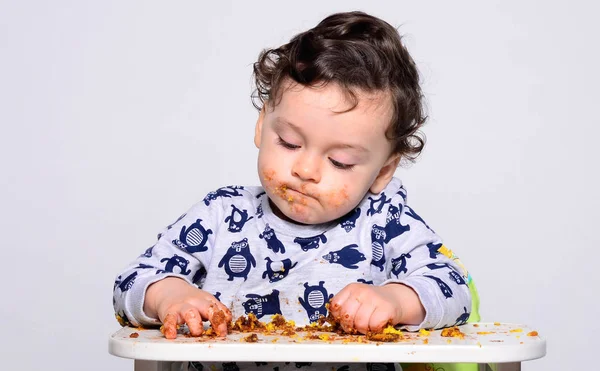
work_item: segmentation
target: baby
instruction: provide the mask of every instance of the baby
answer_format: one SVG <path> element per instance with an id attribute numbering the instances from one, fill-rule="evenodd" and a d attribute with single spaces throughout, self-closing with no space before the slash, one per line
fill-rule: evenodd
<path id="1" fill-rule="evenodd" d="M 425 221 L 407 203 L 407 192 L 394 174 L 400 162 L 416 159 L 425 144 L 418 131 L 425 121 L 418 72 L 396 29 L 384 21 L 361 12 L 333 14 L 279 48 L 263 51 L 253 67 L 257 90 L 255 105 L 260 111 L 255 129 L 254 143 L 258 149 L 258 171 L 261 187 L 227 186 L 210 193 L 158 235 L 158 241 L 119 275 L 114 287 L 114 307 L 121 324 L 149 326 L 163 324 L 165 338 L 176 338 L 178 325 L 186 324 L 192 337 L 203 334 L 203 321 L 209 321 L 219 336 L 227 335 L 227 321 L 252 313 L 265 322 L 277 313 L 301 326 L 315 322 L 322 316 L 333 315 L 347 332 L 379 331 L 390 323 L 411 330 L 443 327 L 466 323 L 472 307 L 467 272 Z M 365 365 L 351 364 L 343 369 L 365 369 Z M 264 367 L 238 363 L 236 368 Z M 279 371 L 291 366 L 281 363 Z"/>

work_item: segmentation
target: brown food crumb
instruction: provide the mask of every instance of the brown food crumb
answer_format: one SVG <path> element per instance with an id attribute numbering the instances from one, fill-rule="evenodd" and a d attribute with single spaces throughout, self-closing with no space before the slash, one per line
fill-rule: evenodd
<path id="1" fill-rule="evenodd" d="M 402 339 L 402 335 L 395 334 L 391 334 L 375 333 L 367 332 L 366 337 L 366 339 L 373 341 L 389 342 L 393 342 Z"/>
<path id="2" fill-rule="evenodd" d="M 271 323 L 276 327 L 280 327 L 286 324 L 286 320 L 285 319 L 282 315 L 278 314 L 275 314 L 272 318 Z"/>
<path id="3" fill-rule="evenodd" d="M 233 326 L 233 330 L 238 330 L 242 332 L 254 331 L 258 329 L 264 330 L 266 326 L 263 322 L 258 321 L 257 317 L 253 313 L 249 313 L 247 317 L 241 316 L 234 322 Z"/>
<path id="4" fill-rule="evenodd" d="M 129 337 L 132 338 L 138 338 L 139 336 L 140 335 L 136 332 L 134 332 L 130 334 Z"/>
<path id="5" fill-rule="evenodd" d="M 286 336 L 292 336 L 296 335 L 296 332 L 292 329 L 287 329 L 283 331 L 282 331 L 281 335 Z"/>
<path id="6" fill-rule="evenodd" d="M 217 310 L 219 311 L 214 312 L 212 319 L 213 326 L 219 327 L 221 324 L 225 322 L 225 313 L 221 310 Z"/>
<path id="7" fill-rule="evenodd" d="M 270 334 L 279 334 L 283 336 L 295 337 L 298 331 L 309 333 L 302 339 L 307 339 L 327 341 L 335 340 L 336 336 L 326 333 L 335 333 L 346 336 L 341 340 L 345 342 L 369 343 L 369 340 L 381 342 L 393 342 L 403 339 L 404 335 L 390 324 L 385 328 L 376 332 L 369 332 L 367 335 L 359 334 L 355 328 L 348 332 L 343 330 L 338 320 L 329 312 L 327 317 L 321 316 L 317 321 L 302 327 L 296 327 L 293 321 L 287 321 L 281 314 L 273 315 L 271 321 L 267 323 L 259 321 L 253 313 L 249 313 L 248 316 L 241 316 L 233 322 L 228 322 L 228 328 L 229 332 L 237 331 L 244 333 L 253 333 L 240 340 L 248 342 L 254 342 L 259 339 L 257 333 Z M 225 320 L 224 312 L 220 311 L 214 314 L 213 323 L 223 323 Z M 217 335 L 213 327 L 209 327 L 202 335 L 202 337 L 216 337 Z M 296 340 L 291 340 L 291 342 L 296 342 Z"/>
<path id="8" fill-rule="evenodd" d="M 456 326 L 448 328 L 442 330 L 441 336 L 444 337 L 454 337 L 462 339 L 464 339 L 465 335 L 465 334 L 461 332 L 459 328 Z"/>
<path id="9" fill-rule="evenodd" d="M 204 336 L 211 337 L 217 337 L 217 334 L 212 327 L 209 327 L 203 334 Z"/>
<path id="10" fill-rule="evenodd" d="M 253 343 L 258 342 L 258 337 L 256 333 L 253 333 L 243 338 L 241 339 L 246 342 Z"/>

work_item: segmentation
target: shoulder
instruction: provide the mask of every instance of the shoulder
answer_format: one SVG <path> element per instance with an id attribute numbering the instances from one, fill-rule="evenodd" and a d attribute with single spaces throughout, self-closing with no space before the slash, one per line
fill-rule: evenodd
<path id="1" fill-rule="evenodd" d="M 250 186 L 228 185 L 217 189 L 208 193 L 200 203 L 202 203 L 207 206 L 210 206 L 215 203 L 219 203 L 222 205 L 227 206 L 233 203 L 245 203 L 249 202 L 252 203 L 264 193 L 262 187 Z"/>
<path id="2" fill-rule="evenodd" d="M 367 193 L 361 202 L 359 206 L 365 212 L 365 216 L 376 217 L 381 214 L 385 217 L 389 208 L 402 208 L 406 205 L 407 193 L 406 189 L 404 188 L 400 179 L 394 177 L 386 187 L 379 194 Z"/>
<path id="3" fill-rule="evenodd" d="M 366 195 L 360 205 L 365 217 L 366 227 L 375 232 L 384 230 L 386 242 L 397 239 L 400 235 L 422 235 L 432 239 L 437 239 L 435 233 L 419 215 L 407 203 L 407 191 L 399 178 L 393 178 L 383 191 L 377 194 L 370 193 Z"/>

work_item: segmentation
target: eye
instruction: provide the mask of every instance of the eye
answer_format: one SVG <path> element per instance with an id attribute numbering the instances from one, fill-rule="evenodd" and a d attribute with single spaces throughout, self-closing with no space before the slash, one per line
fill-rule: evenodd
<path id="1" fill-rule="evenodd" d="M 335 160 L 331 158 L 329 158 L 329 159 L 333 166 L 339 169 L 344 170 L 353 170 L 351 169 L 355 166 L 354 165 L 344 164 Z"/>
<path id="2" fill-rule="evenodd" d="M 289 143 L 285 141 L 280 137 L 278 137 L 278 144 L 289 150 L 294 150 L 300 148 L 300 146 Z"/>

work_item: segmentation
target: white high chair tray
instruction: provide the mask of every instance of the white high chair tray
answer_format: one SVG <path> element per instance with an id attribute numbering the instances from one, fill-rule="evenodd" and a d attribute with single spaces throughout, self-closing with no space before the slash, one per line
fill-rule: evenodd
<path id="1" fill-rule="evenodd" d="M 419 363 L 424 362 L 453 363 L 458 362 L 487 363 L 518 362 L 543 357 L 546 353 L 546 342 L 538 336 L 530 336 L 533 329 L 523 325 L 511 324 L 477 323 L 464 325 L 459 327 L 466 336 L 462 339 L 454 337 L 441 337 L 441 330 L 433 331 L 426 337 L 417 333 L 402 332 L 406 339 L 396 342 L 356 342 L 356 336 L 316 332 L 336 337 L 334 340 L 310 340 L 305 338 L 312 333 L 297 332 L 297 336 L 268 335 L 257 332 L 258 342 L 250 343 L 242 341 L 250 333 L 233 333 L 224 338 L 190 337 L 180 334 L 173 340 L 168 340 L 156 329 L 123 328 L 112 335 L 109 340 L 109 353 L 121 357 L 142 360 L 171 361 L 225 361 L 252 362 L 256 361 L 275 362 L 402 362 Z"/>

